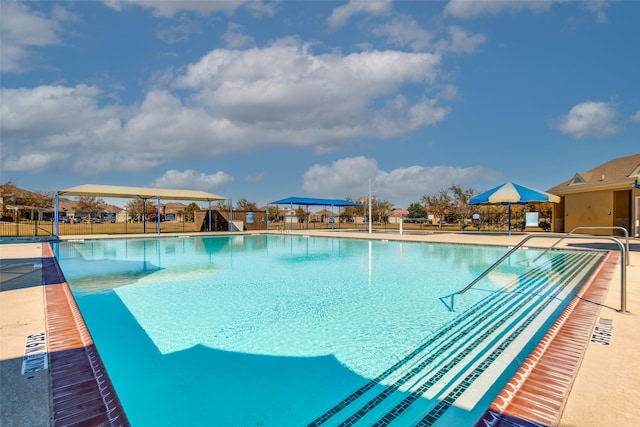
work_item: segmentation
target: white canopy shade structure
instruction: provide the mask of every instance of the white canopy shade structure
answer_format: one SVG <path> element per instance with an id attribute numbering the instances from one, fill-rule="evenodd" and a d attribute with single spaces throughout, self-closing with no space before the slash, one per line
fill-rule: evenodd
<path id="1" fill-rule="evenodd" d="M 59 196 L 94 196 L 101 197 L 122 198 L 143 199 L 141 200 L 158 199 L 158 211 L 160 211 L 160 200 L 179 200 L 202 201 L 208 201 L 210 210 L 212 201 L 229 200 L 229 198 L 206 192 L 195 190 L 167 189 L 138 187 L 86 184 L 57 191 L 55 197 L 54 224 L 55 229 L 54 234 L 58 237 L 58 216 Z M 160 220 L 157 224 L 158 234 L 160 234 Z"/>
<path id="2" fill-rule="evenodd" d="M 185 200 L 210 201 L 227 200 L 228 198 L 214 194 L 195 190 L 165 189 L 141 187 L 114 186 L 108 185 L 100 185 L 86 184 L 57 191 L 57 195 L 84 196 L 113 197 L 116 198 L 137 198 L 144 199 L 159 198 L 167 200 Z"/>

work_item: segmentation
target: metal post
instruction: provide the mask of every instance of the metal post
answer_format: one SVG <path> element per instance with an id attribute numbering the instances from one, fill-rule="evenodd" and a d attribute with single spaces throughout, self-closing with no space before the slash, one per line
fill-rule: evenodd
<path id="1" fill-rule="evenodd" d="M 369 180 L 369 193 L 368 197 L 369 217 L 369 234 L 373 233 L 372 232 L 372 212 L 371 185 L 371 180 Z"/>
<path id="2" fill-rule="evenodd" d="M 161 233 L 161 227 L 160 223 L 161 219 L 161 212 L 160 197 L 158 197 L 157 200 L 158 207 L 157 208 L 157 232 L 159 236 Z"/>
<path id="3" fill-rule="evenodd" d="M 211 200 L 209 200 L 208 203 L 208 220 L 207 231 L 211 232 L 212 217 L 212 213 Z"/>
<path id="4" fill-rule="evenodd" d="M 58 214 L 59 206 L 59 196 L 57 192 L 56 192 L 55 196 L 54 211 L 54 234 L 57 239 L 59 236 L 58 231 L 59 233 L 59 223 L 58 225 L 59 217 L 59 212 Z"/>

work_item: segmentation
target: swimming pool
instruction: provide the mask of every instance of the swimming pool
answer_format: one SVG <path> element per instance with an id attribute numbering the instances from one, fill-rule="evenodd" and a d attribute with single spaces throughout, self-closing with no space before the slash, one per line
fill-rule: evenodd
<path id="1" fill-rule="evenodd" d="M 540 252 L 532 249 L 519 251 L 456 302 L 455 313 L 440 298 L 465 286 L 506 252 L 508 248 L 269 235 L 220 237 L 105 240 L 53 244 L 57 257 L 132 425 L 320 425 L 385 424 L 382 419 L 408 424 L 469 425 L 481 415 L 580 284 L 600 259 L 598 253 L 579 251 L 551 251 L 533 263 Z"/>

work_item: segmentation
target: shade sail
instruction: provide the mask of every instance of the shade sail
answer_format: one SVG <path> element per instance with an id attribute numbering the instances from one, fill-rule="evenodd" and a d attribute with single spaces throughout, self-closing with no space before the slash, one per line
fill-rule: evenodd
<path id="1" fill-rule="evenodd" d="M 288 204 L 304 205 L 323 206 L 361 206 L 361 204 L 345 200 L 335 199 L 303 198 L 305 197 L 291 197 L 283 199 L 268 203 L 273 205 Z"/>
<path id="2" fill-rule="evenodd" d="M 511 235 L 511 205 L 516 204 L 520 205 L 529 203 L 544 202 L 560 203 L 560 197 L 546 192 L 537 190 L 510 182 L 505 183 L 485 192 L 470 198 L 468 203 L 471 205 L 508 205 L 508 234 Z"/>
<path id="3" fill-rule="evenodd" d="M 560 197 L 554 195 L 546 192 L 533 189 L 512 182 L 508 182 L 473 197 L 469 200 L 469 204 L 473 205 L 492 204 L 500 204 L 504 205 L 517 204 L 524 204 L 532 202 L 547 202 L 560 203 Z"/>
<path id="4" fill-rule="evenodd" d="M 57 195 L 84 196 L 92 196 L 122 198 L 136 198 L 145 199 L 160 198 L 166 200 L 214 201 L 221 200 L 226 200 L 229 198 L 206 192 L 194 190 L 166 189 L 139 187 L 100 185 L 86 184 L 57 191 Z"/>

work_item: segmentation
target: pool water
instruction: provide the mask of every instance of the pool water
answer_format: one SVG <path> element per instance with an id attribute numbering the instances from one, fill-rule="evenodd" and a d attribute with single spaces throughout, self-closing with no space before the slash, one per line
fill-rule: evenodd
<path id="1" fill-rule="evenodd" d="M 525 279 L 533 264 L 548 273 L 560 251 L 551 251 L 537 260 L 540 250 L 520 250 L 462 297 L 457 297 L 455 312 L 440 298 L 461 289 L 507 252 L 508 248 L 278 235 L 96 240 L 53 244 L 56 256 L 132 425 L 168 425 L 263 426 L 337 425 L 339 418 L 326 413 L 366 384 L 398 391 L 408 381 L 398 382 L 402 374 L 380 375 L 393 366 L 403 365 L 408 355 L 423 347 L 426 355 L 441 351 L 424 347 L 435 335 L 462 330 L 472 313 L 487 297 Z M 495 376 L 495 384 L 489 384 L 470 407 L 455 411 L 454 424 L 471 425 L 483 412 L 537 340 L 531 340 Z M 552 317 L 541 324 L 538 339 L 552 321 Z M 557 302 L 553 311 L 558 312 L 564 305 Z M 449 351 L 442 350 L 443 363 Z"/>

